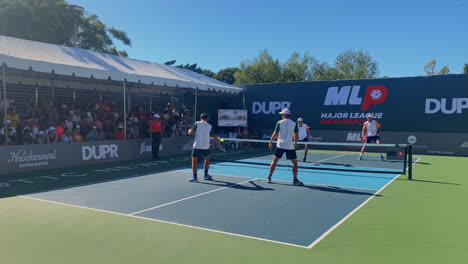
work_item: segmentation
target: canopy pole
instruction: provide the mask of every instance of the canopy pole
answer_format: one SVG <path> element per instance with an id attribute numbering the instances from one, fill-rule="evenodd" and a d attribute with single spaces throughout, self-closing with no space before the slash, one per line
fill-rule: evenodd
<path id="1" fill-rule="evenodd" d="M 127 124 L 126 119 L 127 114 L 126 105 L 126 80 L 124 77 L 123 84 L 123 93 L 124 107 L 123 105 L 124 111 L 124 132 L 125 140 L 127 139 L 126 124 Z"/>
<path id="2" fill-rule="evenodd" d="M 194 115 L 193 113 L 194 117 L 194 124 L 197 120 L 197 109 L 198 93 L 198 86 L 195 91 L 195 100 L 194 111 Z"/>
<path id="3" fill-rule="evenodd" d="M 149 113 L 153 112 L 152 111 L 152 97 L 150 94 L 149 99 Z"/>
<path id="4" fill-rule="evenodd" d="M 51 80 L 52 97 L 52 102 L 54 106 L 55 104 L 55 90 L 54 79 Z"/>
<path id="5" fill-rule="evenodd" d="M 243 90 L 242 94 L 243 98 L 242 97 L 243 106 L 244 111 L 246 109 L 245 102 L 245 93 Z"/>
<path id="6" fill-rule="evenodd" d="M 3 85 L 3 89 L 4 107 L 4 123 L 5 141 L 5 145 L 9 144 L 8 143 L 8 138 L 7 119 L 7 105 L 8 101 L 6 95 L 6 78 L 5 69 L 6 65 L 4 62 L 2 68 L 3 77 L 2 81 Z"/>
<path id="7" fill-rule="evenodd" d="M 35 91 L 35 105 L 37 109 L 38 106 L 38 87 L 36 84 Z"/>
<path id="8" fill-rule="evenodd" d="M 74 104 L 76 101 L 76 91 L 77 90 L 73 89 L 73 98 Z"/>

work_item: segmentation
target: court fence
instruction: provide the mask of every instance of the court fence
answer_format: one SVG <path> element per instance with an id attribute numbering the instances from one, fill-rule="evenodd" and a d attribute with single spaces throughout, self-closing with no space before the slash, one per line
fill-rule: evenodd
<path id="1" fill-rule="evenodd" d="M 16 146 L 6 146 L 1 148 L 0 155 L 0 174 L 19 173 L 29 171 L 60 168 L 64 168 L 74 166 L 84 166 L 101 163 L 145 159 L 152 159 L 152 143 L 150 139 L 139 139 L 122 141 L 118 140 L 75 143 L 70 144 L 66 143 Z M 163 138 L 160 148 L 160 155 L 161 157 L 185 153 L 192 151 L 193 137 L 183 137 Z"/>

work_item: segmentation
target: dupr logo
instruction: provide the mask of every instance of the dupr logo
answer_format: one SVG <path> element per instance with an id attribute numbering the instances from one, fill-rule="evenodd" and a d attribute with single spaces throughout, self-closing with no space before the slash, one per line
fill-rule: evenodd
<path id="1" fill-rule="evenodd" d="M 332 105 L 361 105 L 361 111 L 365 111 L 369 109 L 370 105 L 374 105 L 382 103 L 386 99 L 388 95 L 388 91 L 386 87 L 382 85 L 368 85 L 364 98 L 364 100 L 359 96 L 360 86 L 344 86 L 340 89 L 337 87 L 332 87 L 328 88 L 328 89 L 324 103 L 325 106 Z"/>
<path id="2" fill-rule="evenodd" d="M 287 101 L 274 101 L 270 102 L 253 102 L 252 105 L 252 114 L 261 114 L 259 113 L 268 114 L 274 114 L 279 113 L 279 111 L 286 108 L 290 108 L 292 103 Z"/>
<path id="3" fill-rule="evenodd" d="M 468 108 L 468 98 L 452 98 L 452 100 L 451 109 L 447 109 L 447 98 L 436 99 L 434 98 L 428 98 L 427 100 L 426 98 L 425 110 L 425 114 L 434 114 L 440 111 L 445 114 L 452 114 L 456 113 L 458 114 L 462 114 L 463 110 Z"/>
<path id="4" fill-rule="evenodd" d="M 114 144 L 110 144 L 108 145 L 103 145 L 83 146 L 82 149 L 82 160 L 84 161 L 92 159 L 98 160 L 108 158 L 118 158 L 119 156 L 117 152 L 118 152 L 118 145 Z"/>

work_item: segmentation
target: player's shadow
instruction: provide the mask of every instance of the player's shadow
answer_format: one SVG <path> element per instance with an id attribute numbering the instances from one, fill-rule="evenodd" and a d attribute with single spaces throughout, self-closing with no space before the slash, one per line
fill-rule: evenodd
<path id="1" fill-rule="evenodd" d="M 271 184 L 289 186 L 297 188 L 305 188 L 316 191 L 321 191 L 339 193 L 355 195 L 363 195 L 370 196 L 374 195 L 375 192 L 371 190 L 367 191 L 360 191 L 352 190 L 334 186 L 327 186 L 307 185 L 307 184 L 303 186 L 292 186 L 292 183 L 288 183 L 278 182 L 273 181 Z M 383 195 L 377 194 L 374 196 L 380 197 Z"/>
<path id="2" fill-rule="evenodd" d="M 202 184 L 210 185 L 212 186 L 225 187 L 233 189 L 247 190 L 256 191 L 272 191 L 275 189 L 271 188 L 267 188 L 263 186 L 256 184 L 254 179 L 251 180 L 247 182 L 247 183 L 251 184 L 247 186 L 245 181 L 243 184 L 232 182 L 217 180 L 216 179 L 212 181 L 200 181 L 197 183 Z"/>

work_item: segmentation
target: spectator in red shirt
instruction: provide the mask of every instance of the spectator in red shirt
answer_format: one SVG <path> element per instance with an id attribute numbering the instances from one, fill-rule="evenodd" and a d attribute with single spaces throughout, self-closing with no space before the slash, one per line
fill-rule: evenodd
<path id="1" fill-rule="evenodd" d="M 161 141 L 161 123 L 159 119 L 161 117 L 157 114 L 154 114 L 153 119 L 149 122 L 152 141 L 152 152 L 153 160 L 155 160 L 159 159 L 159 149 Z"/>
<path id="2" fill-rule="evenodd" d="M 119 125 L 118 128 L 119 129 L 115 132 L 114 137 L 115 140 L 124 140 L 125 138 L 125 134 L 123 130 L 123 125 Z"/>
<path id="3" fill-rule="evenodd" d="M 61 121 L 59 126 L 56 127 L 56 133 L 59 138 L 63 135 L 63 130 L 66 126 L 64 121 Z"/>

